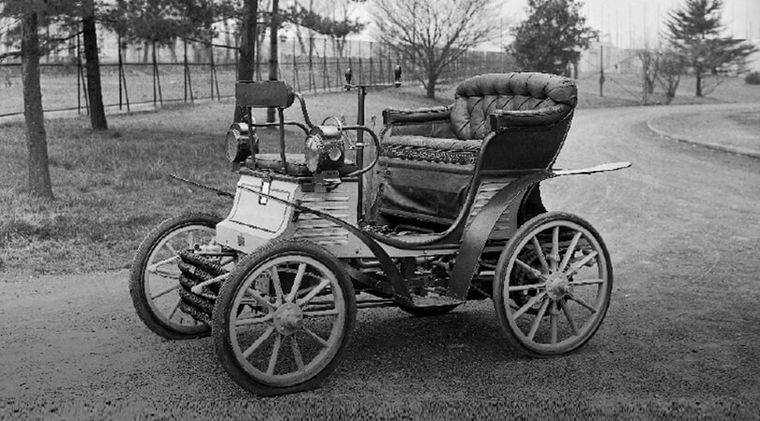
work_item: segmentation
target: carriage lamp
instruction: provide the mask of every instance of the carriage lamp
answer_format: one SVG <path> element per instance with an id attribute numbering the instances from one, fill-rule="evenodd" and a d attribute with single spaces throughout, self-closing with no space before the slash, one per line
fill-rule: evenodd
<path id="1" fill-rule="evenodd" d="M 401 80 L 402 70 L 401 65 L 397 65 L 394 70 L 395 81 L 394 82 L 395 87 L 400 87 L 401 85 Z"/>
<path id="2" fill-rule="evenodd" d="M 239 163 L 245 161 L 246 158 L 251 155 L 251 146 L 249 140 L 249 129 L 248 124 L 241 122 L 233 123 L 228 130 L 225 141 L 225 154 L 227 159 L 233 163 Z"/>
<path id="3" fill-rule="evenodd" d="M 314 173 L 320 173 L 330 171 L 339 171 L 344 164 L 345 151 L 342 132 L 338 127 L 332 126 L 315 126 L 310 132 L 305 141 L 305 159 L 308 170 Z"/>

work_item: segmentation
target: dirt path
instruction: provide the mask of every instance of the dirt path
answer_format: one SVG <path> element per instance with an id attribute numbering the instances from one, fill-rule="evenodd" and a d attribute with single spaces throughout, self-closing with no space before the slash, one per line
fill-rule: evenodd
<path id="1" fill-rule="evenodd" d="M 343 363 L 320 390 L 267 400 L 248 395 L 232 383 L 215 360 L 210 340 L 167 342 L 150 333 L 133 313 L 126 288 L 126 272 L 23 280 L 0 283 L 0 419 L 203 419 L 404 418 L 408 419 L 603 418 L 730 418 L 757 419 L 760 415 L 760 314 L 757 310 L 760 237 L 760 161 L 658 139 L 646 130 L 645 120 L 679 108 L 632 108 L 579 111 L 558 166 L 579 167 L 607 161 L 630 160 L 635 167 L 615 174 L 559 179 L 544 186 L 549 208 L 579 213 L 595 225 L 607 241 L 615 264 L 615 287 L 608 317 L 592 341 L 577 354 L 553 360 L 528 360 L 507 349 L 489 301 L 468 303 L 450 315 L 434 318 L 412 318 L 393 308 L 360 312 L 358 327 Z M 722 106 L 706 106 L 699 110 L 726 109 Z"/>

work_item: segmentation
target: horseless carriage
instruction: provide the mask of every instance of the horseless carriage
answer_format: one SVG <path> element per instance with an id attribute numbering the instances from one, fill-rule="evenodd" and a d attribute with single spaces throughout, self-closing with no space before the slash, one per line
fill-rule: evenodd
<path id="1" fill-rule="evenodd" d="M 588 222 L 572 214 L 546 211 L 541 199 L 539 183 L 554 177 L 610 171 L 631 166 L 626 161 L 573 171 L 552 168 L 565 140 L 577 102 L 576 87 L 570 79 L 538 73 L 487 74 L 470 78 L 459 85 L 452 106 L 412 110 L 384 110 L 381 134 L 363 125 L 366 86 L 352 85 L 347 72 L 347 87 L 359 91 L 359 125 L 346 125 L 338 118 L 328 118 L 320 125 L 311 124 L 304 100 L 282 82 L 237 82 L 235 95 L 244 117 L 232 125 L 226 139 L 227 157 L 237 166 L 240 177 L 234 194 L 184 180 L 234 198 L 227 218 L 197 213 L 166 220 L 146 237 L 136 254 L 130 278 L 130 292 L 138 314 L 152 331 L 171 340 L 211 335 L 221 364 L 238 385 L 256 394 L 269 395 L 312 389 L 337 366 L 354 326 L 357 308 L 396 306 L 413 315 L 437 315 L 449 312 L 467 300 L 491 298 L 508 343 L 528 356 L 547 357 L 570 353 L 585 344 L 599 328 L 609 305 L 613 279 L 610 255 L 600 235 Z M 260 154 L 257 128 L 279 129 L 280 154 Z M 285 126 L 304 131 L 304 154 L 285 153 Z M 280 121 L 262 124 L 254 122 L 253 108 L 275 107 Z M 284 111 L 299 99 L 305 122 L 285 121 Z M 373 148 L 365 148 L 364 137 L 371 139 Z"/>

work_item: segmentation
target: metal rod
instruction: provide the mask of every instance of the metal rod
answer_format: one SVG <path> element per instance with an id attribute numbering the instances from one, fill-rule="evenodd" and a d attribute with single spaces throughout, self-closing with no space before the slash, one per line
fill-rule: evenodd
<path id="1" fill-rule="evenodd" d="M 282 169 L 284 174 L 288 175 L 287 167 L 285 147 L 285 140 L 284 109 L 280 107 L 277 107 L 278 113 L 280 133 L 280 149 L 282 165 Z"/>
<path id="2" fill-rule="evenodd" d="M 358 104 L 357 123 L 359 126 L 363 126 L 365 122 L 365 106 L 366 88 L 363 86 L 359 86 L 357 90 L 358 96 Z M 363 168 L 364 148 L 364 134 L 362 130 L 357 131 L 356 154 L 356 162 L 357 168 Z M 363 192 L 364 176 L 363 174 L 359 177 L 358 184 L 357 217 L 357 221 L 362 221 L 364 216 L 363 201 Z"/>

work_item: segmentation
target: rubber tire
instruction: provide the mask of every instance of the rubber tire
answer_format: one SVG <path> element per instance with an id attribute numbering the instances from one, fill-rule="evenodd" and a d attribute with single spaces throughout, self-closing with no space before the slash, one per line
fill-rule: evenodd
<path id="1" fill-rule="evenodd" d="M 576 351 L 588 342 L 594 335 L 603 321 L 609 305 L 613 283 L 613 275 L 611 261 L 608 250 L 602 238 L 590 223 L 575 215 L 563 212 L 548 212 L 537 216 L 527 221 L 516 231 L 503 250 L 498 261 L 493 283 L 493 300 L 499 324 L 506 335 L 509 345 L 514 349 L 528 356 L 536 358 L 549 358 L 567 354 Z M 505 304 L 503 298 L 504 283 L 498 280 L 505 278 L 502 272 L 506 270 L 510 258 L 525 235 L 537 227 L 556 220 L 569 220 L 581 226 L 590 232 L 596 239 L 601 247 L 606 264 L 606 270 L 608 274 L 608 285 L 607 294 L 601 309 L 601 313 L 595 324 L 584 339 L 569 349 L 562 352 L 553 352 L 539 353 L 527 347 L 516 335 L 511 328 L 506 313 Z"/>
<path id="2" fill-rule="evenodd" d="M 228 280 L 223 286 L 217 299 L 213 314 L 212 323 L 213 343 L 219 361 L 233 380 L 244 389 L 261 396 L 271 396 L 299 392 L 315 388 L 335 369 L 345 351 L 355 324 L 357 308 L 353 285 L 341 262 L 325 248 L 304 240 L 275 240 L 247 256 L 236 265 Z M 292 386 L 280 387 L 263 384 L 248 376 L 237 360 L 230 339 L 228 325 L 229 313 L 239 289 L 249 274 L 264 261 L 292 251 L 300 252 L 318 260 L 334 273 L 341 288 L 346 307 L 346 321 L 338 351 L 324 369 L 308 380 Z"/>
<path id="3" fill-rule="evenodd" d="M 450 312 L 462 304 L 452 304 L 450 305 L 446 305 L 426 307 L 417 307 L 405 306 L 399 305 L 399 308 L 403 311 L 416 317 L 429 317 L 442 315 L 446 314 Z"/>
<path id="4" fill-rule="evenodd" d="M 149 233 L 139 247 L 132 264 L 129 280 L 129 290 L 135 310 L 142 321 L 151 331 L 167 339 L 177 340 L 204 337 L 210 335 L 210 327 L 206 325 L 193 326 L 183 330 L 179 330 L 161 320 L 153 311 L 148 301 L 150 299 L 144 288 L 143 279 L 148 262 L 147 261 L 157 244 L 163 239 L 175 231 L 193 225 L 213 228 L 223 219 L 218 216 L 204 213 L 188 213 L 165 220 Z"/>

